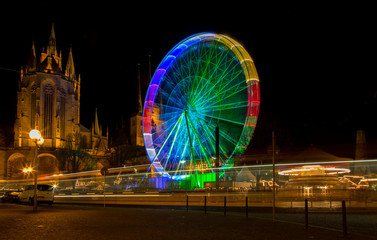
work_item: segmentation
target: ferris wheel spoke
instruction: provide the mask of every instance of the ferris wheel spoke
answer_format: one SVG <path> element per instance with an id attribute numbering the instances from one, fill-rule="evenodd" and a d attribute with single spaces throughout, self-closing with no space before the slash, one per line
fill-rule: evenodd
<path id="1" fill-rule="evenodd" d="M 232 137 L 228 134 L 226 133 L 221 129 L 219 129 L 219 132 L 220 136 L 221 136 L 229 142 L 235 146 L 237 145 L 237 141 Z M 211 121 L 205 120 L 207 123 L 213 126 L 215 126 L 209 122 Z"/>
<path id="2" fill-rule="evenodd" d="M 211 106 L 216 106 L 216 104 L 217 104 L 224 101 L 247 89 L 249 87 L 246 85 L 240 88 L 238 87 L 244 83 L 240 83 L 233 87 L 232 88 L 232 89 L 227 89 L 227 90 L 222 92 L 220 96 L 217 98 L 220 99 L 212 103 Z M 236 90 L 232 91 L 230 91 L 234 89 L 233 88 L 234 88 L 238 88 Z M 214 99 L 214 97 L 207 101 L 210 102 L 210 100 Z M 208 107 L 210 104 L 207 104 Z"/>
<path id="3" fill-rule="evenodd" d="M 242 101 L 238 102 L 230 103 L 219 105 L 210 106 L 202 108 L 200 112 L 206 113 L 207 112 L 213 112 L 225 110 L 229 110 L 233 109 L 244 108 L 248 106 L 248 101 Z"/>
<path id="4" fill-rule="evenodd" d="M 216 79 L 216 81 L 213 85 L 206 93 L 202 94 L 202 88 L 198 93 L 196 99 L 193 100 L 195 101 L 202 96 L 208 96 L 214 89 L 218 87 L 218 84 L 223 84 L 224 81 L 223 81 L 226 76 L 229 75 L 229 72 L 233 72 L 235 68 L 239 67 L 236 65 L 238 64 L 226 64 L 226 66 L 224 70 L 222 71 L 219 70 L 220 66 L 217 66 L 213 72 L 209 79 Z M 221 72 L 221 74 L 217 79 L 217 76 L 215 77 L 212 75 L 218 72 Z M 226 85 L 230 84 L 235 78 L 234 76 L 231 80 L 227 81 L 226 80 Z M 208 81 L 207 84 L 212 82 L 213 81 Z M 233 67 L 230 69 L 228 68 Z M 211 95 L 215 95 L 213 94 L 211 94 Z M 222 89 L 224 88 L 223 86 Z"/>
<path id="5" fill-rule="evenodd" d="M 162 121 L 161 122 L 161 123 L 153 125 L 152 128 L 160 129 L 163 126 L 174 126 L 171 124 L 174 124 L 178 121 L 180 116 L 178 116 L 178 120 L 177 117 L 177 116 L 173 117 L 170 117 L 172 118 Z M 153 122 L 158 122 L 156 121 L 160 122 L 161 116 L 162 115 L 152 115 Z"/>
<path id="6" fill-rule="evenodd" d="M 179 116 L 178 120 L 177 120 L 173 118 L 168 121 L 166 121 L 152 127 L 152 133 L 153 143 L 158 145 L 162 144 L 160 145 L 164 144 L 165 138 L 167 136 L 173 131 L 180 118 Z"/>
<path id="7" fill-rule="evenodd" d="M 179 118 L 179 123 L 176 131 L 172 140 L 171 147 L 170 145 L 169 151 L 167 157 L 165 161 L 165 170 L 166 168 L 166 167 L 169 161 L 172 151 L 176 141 L 177 135 L 179 132 L 182 120 L 182 117 Z"/>
<path id="8" fill-rule="evenodd" d="M 163 97 L 163 99 L 170 99 L 171 96 L 170 93 L 168 93 L 166 89 L 160 88 L 159 90 L 161 94 Z M 184 106 L 184 104 L 179 104 L 179 102 L 175 101 L 170 104 L 173 104 L 176 106 L 167 105 L 163 105 L 170 108 L 182 109 Z M 155 104 L 159 104 L 159 103 L 155 101 Z"/>
<path id="9" fill-rule="evenodd" d="M 174 125 L 172 131 L 169 132 L 169 133 L 163 142 L 160 149 L 158 151 L 154 158 L 153 157 L 152 164 L 153 164 L 158 157 L 161 151 L 165 146 L 177 125 L 179 121 L 177 121 Z M 182 113 L 179 118 L 181 119 L 182 117 Z"/>
<path id="10" fill-rule="evenodd" d="M 156 119 L 160 119 L 166 121 L 167 121 L 173 118 L 174 119 L 178 118 L 177 117 L 177 115 L 179 115 L 181 111 L 173 109 L 175 110 L 173 111 L 168 111 L 165 109 L 164 108 L 165 112 L 164 113 L 160 113 L 160 112 L 154 113 L 152 114 L 152 118 Z M 160 105 L 159 107 L 160 111 L 162 106 Z"/>
<path id="11" fill-rule="evenodd" d="M 223 121 L 224 121 L 235 124 L 239 125 L 244 126 L 244 122 L 240 122 L 229 119 L 224 118 L 212 115 L 204 114 L 202 112 L 202 115 L 207 117 L 217 119 Z"/>
<path id="12" fill-rule="evenodd" d="M 161 107 L 166 111 L 173 112 L 179 112 L 183 111 L 183 110 L 186 105 L 187 104 L 184 104 L 178 105 L 177 102 L 172 99 L 168 100 L 164 99 L 163 100 L 162 102 L 155 102 L 156 106 Z"/>
<path id="13" fill-rule="evenodd" d="M 204 78 L 205 78 L 206 75 L 209 67 L 210 67 L 211 62 L 213 55 L 214 53 L 215 55 L 215 50 L 217 47 L 217 43 L 214 44 L 216 45 L 211 47 L 209 52 L 208 55 L 205 56 L 208 58 L 204 59 L 203 63 L 204 61 L 205 63 L 205 67 L 201 74 L 201 77 Z"/>
<path id="14" fill-rule="evenodd" d="M 210 145 L 211 145 L 214 155 L 215 153 L 215 147 L 213 143 L 214 141 L 215 143 L 216 139 L 213 133 L 215 131 L 216 127 L 216 126 L 210 123 L 205 121 L 206 120 L 200 117 L 199 118 L 201 122 L 201 126 L 204 128 L 206 136 L 208 137 Z M 228 156 L 226 152 L 222 146 L 220 145 L 219 147 L 221 152 L 220 153 L 220 157 L 222 162 L 224 162 L 222 159 L 221 154 L 222 154 L 227 158 Z M 214 130 L 210 130 L 207 125 L 207 124 L 211 126 L 213 129 Z"/>
<path id="15" fill-rule="evenodd" d="M 216 102 L 212 104 L 215 104 L 225 99 L 228 98 L 241 91 L 247 88 L 247 86 L 238 91 L 236 90 L 234 93 L 228 94 L 230 92 L 241 85 L 245 84 L 247 83 L 242 82 L 235 84 L 231 87 L 227 89 L 224 88 L 231 84 L 234 79 L 234 77 L 232 81 L 227 81 L 226 85 L 223 86 L 220 90 L 215 93 L 208 92 L 204 93 L 204 96 L 210 96 L 209 98 L 205 98 L 199 103 L 197 104 L 202 104 L 200 105 L 205 106 L 209 104 L 214 99 L 221 99 Z"/>
<path id="16" fill-rule="evenodd" d="M 175 174 L 176 176 L 179 170 L 184 170 L 184 168 L 186 161 L 184 160 L 179 160 L 178 163 L 178 165 L 175 172 Z M 183 147 L 182 156 L 181 154 L 180 159 L 184 159 L 185 154 L 188 144 L 184 144 L 186 145 L 182 146 Z M 181 168 L 183 169 L 180 169 Z"/>
<path id="17" fill-rule="evenodd" d="M 215 132 L 216 125 L 215 125 L 211 122 L 204 118 L 200 117 L 201 120 L 205 122 L 210 126 L 211 126 L 213 130 L 211 131 L 210 131 L 207 126 L 208 131 L 206 131 L 210 134 L 211 134 L 213 140 L 215 140 L 215 136 L 213 134 L 214 130 Z M 219 130 L 220 136 L 222 136 L 227 140 L 233 144 L 236 142 L 233 138 L 229 137 L 225 132 L 220 129 Z M 220 149 L 224 155 L 228 158 L 227 152 L 220 144 Z M 206 124 L 204 124 L 202 125 L 206 127 Z"/>
<path id="18" fill-rule="evenodd" d="M 163 114 L 176 114 L 176 115 L 180 114 L 183 110 L 183 108 L 180 108 L 173 106 L 165 104 L 156 103 L 154 104 L 160 108 L 163 108 L 165 112 L 168 112 Z"/>
<path id="19" fill-rule="evenodd" d="M 198 136 L 198 134 L 196 130 L 195 129 L 194 125 L 193 125 L 189 116 L 189 114 L 188 116 L 186 112 L 186 114 L 189 124 L 190 126 L 191 124 L 191 127 L 194 133 L 194 135 L 196 138 L 196 139 L 200 146 L 200 149 L 204 156 L 210 168 L 211 168 L 211 165 L 207 155 L 207 153 L 203 147 L 203 146 Z"/>

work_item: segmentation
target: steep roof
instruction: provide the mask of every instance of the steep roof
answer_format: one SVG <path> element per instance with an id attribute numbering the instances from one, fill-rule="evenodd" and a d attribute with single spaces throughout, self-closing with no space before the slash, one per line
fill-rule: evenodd
<path id="1" fill-rule="evenodd" d="M 240 182 L 247 181 L 247 182 L 252 180 L 256 180 L 256 177 L 252 174 L 248 168 L 244 166 L 241 170 L 237 175 L 236 177 L 236 181 Z"/>

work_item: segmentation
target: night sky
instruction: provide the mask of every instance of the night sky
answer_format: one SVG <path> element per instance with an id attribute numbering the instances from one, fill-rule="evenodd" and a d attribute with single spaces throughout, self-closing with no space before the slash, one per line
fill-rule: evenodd
<path id="1" fill-rule="evenodd" d="M 47 46 L 52 22 L 54 22 L 58 51 L 62 50 L 64 68 L 66 63 L 70 44 L 72 45 L 76 73 L 81 73 L 81 123 L 90 128 L 94 117 L 94 110 L 98 108 L 99 119 L 104 127 L 109 126 L 111 132 L 121 123 L 121 119 L 128 119 L 136 110 L 137 74 L 137 64 L 141 63 L 143 96 L 148 88 L 148 54 L 152 55 L 152 74 L 166 53 L 180 41 L 193 34 L 201 32 L 214 32 L 228 35 L 243 44 L 255 62 L 261 82 L 261 106 L 259 122 L 250 149 L 264 149 L 269 143 L 272 128 L 276 129 L 280 146 L 320 145 L 355 142 L 356 129 L 362 128 L 366 130 L 367 141 L 377 141 L 376 121 L 377 117 L 377 106 L 376 101 L 377 83 L 376 78 L 368 73 L 371 66 L 365 56 L 370 56 L 371 28 L 372 17 L 368 6 L 320 5 L 277 5 L 259 6 L 252 2 L 238 2 L 217 5 L 191 2 L 181 6 L 164 3 L 150 5 L 146 3 L 127 5 L 94 5 L 79 7 L 73 5 L 61 6 L 51 6 L 48 2 L 15 10 L 1 16 L 0 61 L 0 77 L 2 84 L 0 123 L 4 126 L 12 126 L 16 107 L 16 92 L 19 73 L 3 69 L 19 70 L 26 62 L 34 39 L 37 55 Z"/>

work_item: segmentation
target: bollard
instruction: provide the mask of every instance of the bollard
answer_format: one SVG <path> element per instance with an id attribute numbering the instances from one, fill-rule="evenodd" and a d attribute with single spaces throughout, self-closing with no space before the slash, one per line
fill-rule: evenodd
<path id="1" fill-rule="evenodd" d="M 347 237 L 347 228 L 346 213 L 346 207 L 345 200 L 342 200 L 342 219 L 343 229 L 343 233 L 344 237 Z"/>
<path id="2" fill-rule="evenodd" d="M 246 195 L 245 206 L 246 217 L 248 220 L 248 198 Z"/>
<path id="3" fill-rule="evenodd" d="M 206 206 L 207 205 L 207 201 L 205 200 L 207 200 L 207 196 L 204 196 L 204 210 L 206 215 L 207 211 Z"/>
<path id="4" fill-rule="evenodd" d="M 305 199 L 305 229 L 308 229 L 308 201 L 309 200 Z"/>
<path id="5" fill-rule="evenodd" d="M 224 196 L 224 216 L 226 216 L 226 196 Z"/>
<path id="6" fill-rule="evenodd" d="M 186 199 L 186 210 L 188 213 L 188 204 L 189 196 L 187 194 Z"/>

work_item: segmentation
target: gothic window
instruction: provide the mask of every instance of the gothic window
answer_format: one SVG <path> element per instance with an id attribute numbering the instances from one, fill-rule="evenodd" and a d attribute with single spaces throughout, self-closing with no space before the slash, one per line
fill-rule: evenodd
<path id="1" fill-rule="evenodd" d="M 33 85 L 31 88 L 31 110 L 30 114 L 31 126 L 32 129 L 35 128 L 36 124 L 35 120 L 36 110 L 36 85 Z"/>
<path id="2" fill-rule="evenodd" d="M 66 102 L 65 97 L 62 93 L 62 95 L 60 99 L 60 137 L 61 139 L 65 139 L 65 123 L 66 107 Z"/>
<path id="3" fill-rule="evenodd" d="M 43 131 L 44 133 L 42 134 L 44 138 L 52 138 L 52 131 L 53 115 L 53 111 L 54 91 L 54 87 L 51 85 L 49 84 L 45 86 L 44 91 L 44 111 L 43 120 L 44 126 Z"/>

